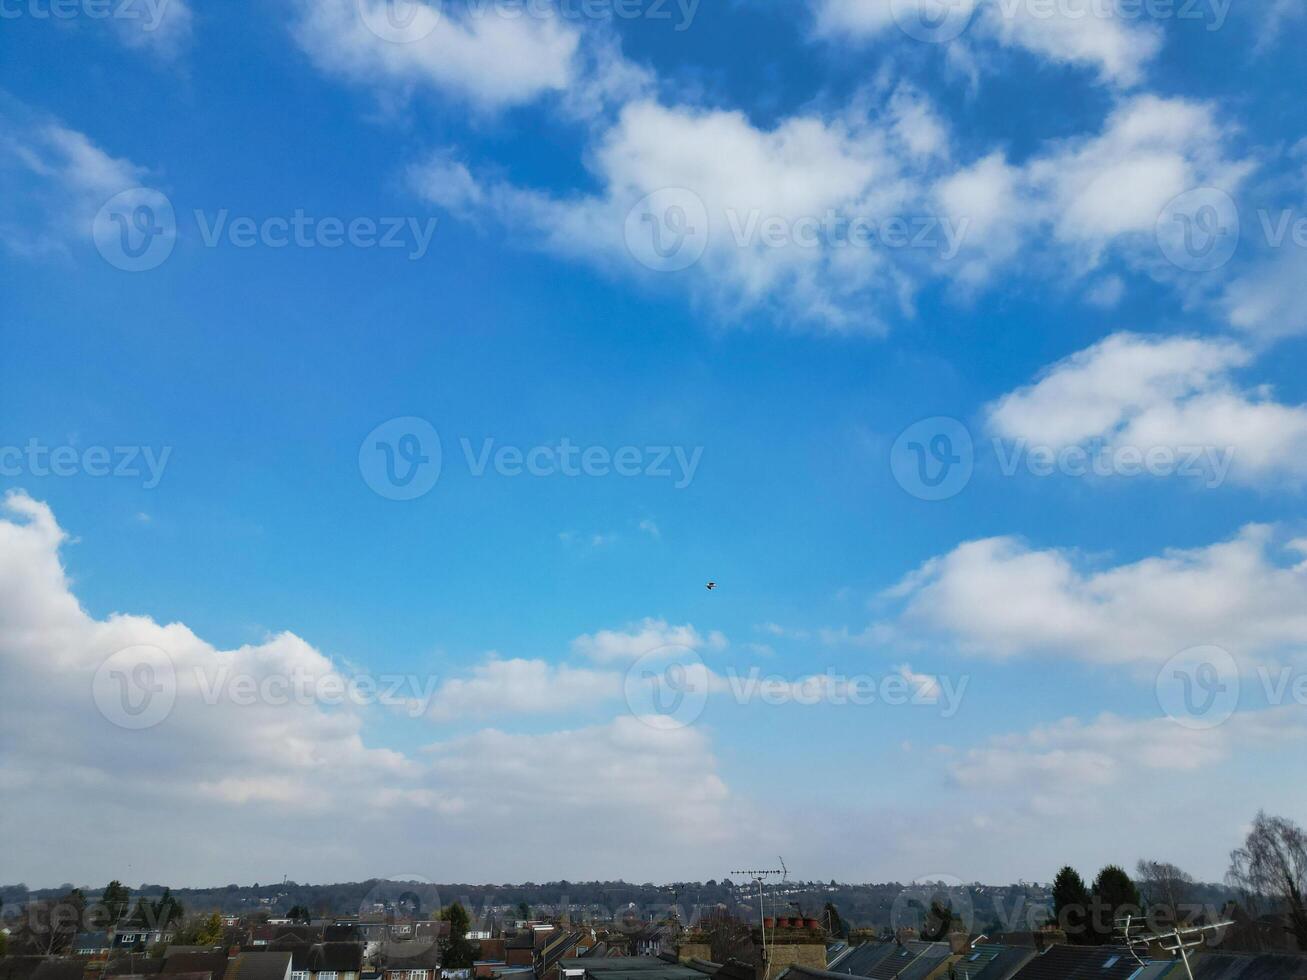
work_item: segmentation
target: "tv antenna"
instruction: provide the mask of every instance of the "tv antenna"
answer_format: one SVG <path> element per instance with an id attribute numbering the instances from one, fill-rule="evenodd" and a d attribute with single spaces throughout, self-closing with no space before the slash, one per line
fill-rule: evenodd
<path id="1" fill-rule="evenodd" d="M 781 868 L 775 869 L 759 870 L 755 869 L 731 871 L 731 875 L 744 875 L 753 880 L 758 886 L 759 902 L 759 921 L 762 944 L 762 956 L 764 967 L 763 980 L 768 980 L 770 967 L 764 905 L 765 899 L 764 885 L 767 879 L 779 877 L 781 884 L 788 880 L 788 870 L 782 857 L 777 857 Z M 776 928 L 773 924 L 773 933 Z"/>
<path id="2" fill-rule="evenodd" d="M 1115 919 L 1116 931 L 1123 936 L 1125 946 L 1140 965 L 1145 964 L 1136 947 L 1141 945 L 1146 953 L 1150 944 L 1154 944 L 1182 960 L 1188 980 L 1195 980 L 1188 955 L 1189 950 L 1205 945 L 1209 935 L 1234 925 L 1233 920 L 1225 920 L 1215 923 L 1184 927 L 1177 926 L 1169 931 L 1153 932 L 1141 918 L 1128 914 Z"/>

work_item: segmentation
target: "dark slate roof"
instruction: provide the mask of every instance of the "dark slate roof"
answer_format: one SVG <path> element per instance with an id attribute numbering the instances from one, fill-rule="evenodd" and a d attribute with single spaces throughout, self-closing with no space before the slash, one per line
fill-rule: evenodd
<path id="1" fill-rule="evenodd" d="M 1054 945 L 1027 962 L 1014 976 L 1014 980 L 1132 980 L 1141 965 L 1130 952 L 1124 948 L 1104 946 L 1096 947 Z"/>
<path id="2" fill-rule="evenodd" d="M 658 957 L 623 957 L 610 958 L 563 959 L 559 963 L 560 970 L 585 970 L 587 975 L 600 980 L 703 980 L 703 975 L 698 971 L 679 963 L 668 962 Z"/>
<path id="3" fill-rule="evenodd" d="M 72 947 L 74 949 L 92 948 L 105 949 L 110 946 L 107 932 L 87 932 L 79 933 L 75 936 Z"/>
<path id="4" fill-rule="evenodd" d="M 1033 948 L 1019 947 L 999 947 L 1001 951 L 986 963 L 979 972 L 970 975 L 970 980 L 1011 980 L 1021 967 L 1037 954 Z"/>
<path id="5" fill-rule="evenodd" d="M 792 965 L 781 974 L 776 980 L 847 980 L 848 975 L 826 971 L 816 970 L 808 967 L 797 965 Z"/>
<path id="6" fill-rule="evenodd" d="M 36 969 L 31 975 L 31 980 L 83 980 L 85 969 L 85 961 L 74 959 L 49 959 L 39 964 Z"/>
<path id="7" fill-rule="evenodd" d="M 37 955 L 10 955 L 0 959 L 0 980 L 28 980 L 45 960 L 45 957 Z"/>
<path id="8" fill-rule="evenodd" d="M 362 968 L 363 947 L 357 942 L 324 942 L 313 947 L 309 957 L 310 971 L 360 972 Z"/>
<path id="9" fill-rule="evenodd" d="M 917 950 L 914 960 L 898 973 L 898 980 L 925 980 L 935 970 L 940 967 L 951 954 L 950 944 L 946 942 L 930 943 L 926 948 Z"/>
<path id="10" fill-rule="evenodd" d="M 124 976 L 155 975 L 161 973 L 165 961 L 158 958 L 152 958 L 138 954 L 119 957 L 110 961 L 107 965 L 105 971 L 105 976 Z"/>
<path id="11" fill-rule="evenodd" d="M 180 952 L 165 957 L 161 974 L 169 976 L 180 974 L 207 973 L 215 980 L 223 980 L 227 968 L 228 958 L 225 951 L 211 952 Z"/>
<path id="12" fill-rule="evenodd" d="M 410 941 L 393 941 L 382 943 L 376 962 L 383 964 L 387 970 L 409 970 L 434 969 L 440 967 L 441 959 L 439 946 L 435 942 L 410 940 Z"/>
<path id="13" fill-rule="evenodd" d="M 289 952 L 292 958 L 292 971 L 306 971 L 310 969 L 310 957 L 312 949 L 312 944 L 292 939 L 274 941 L 261 949 L 262 951 Z"/>
<path id="14" fill-rule="evenodd" d="M 902 944 L 891 944 L 894 948 L 875 963 L 866 975 L 877 980 L 893 980 L 901 974 L 921 956 L 932 953 L 931 967 L 938 966 L 940 957 L 932 955 L 936 947 L 942 948 L 944 956 L 948 954 L 948 944 L 910 941 Z"/>
<path id="15" fill-rule="evenodd" d="M 979 975 L 982 970 L 1005 949 L 1001 946 L 993 944 L 975 944 L 967 951 L 962 953 L 959 960 L 953 965 L 951 972 L 954 980 L 972 980 Z"/>
<path id="16" fill-rule="evenodd" d="M 269 951 L 267 952 L 243 952 L 230 960 L 226 974 L 225 980 L 283 980 L 291 961 L 291 953 L 284 951 Z"/>
<path id="17" fill-rule="evenodd" d="M 890 955 L 898 949 L 897 944 L 892 943 L 865 943 L 848 950 L 829 966 L 829 972 L 846 975 L 868 977 L 872 968 L 882 959 Z"/>
<path id="18" fill-rule="evenodd" d="M 573 953 L 576 947 L 587 934 L 579 931 L 562 933 L 552 938 L 544 949 L 541 971 L 546 970 L 559 960 Z"/>
<path id="19" fill-rule="evenodd" d="M 1307 976 L 1307 955 L 1286 953 L 1241 954 L 1209 952 L 1194 958 L 1192 962 L 1195 980 L 1304 980 Z"/>
<path id="20" fill-rule="evenodd" d="M 1135 976 L 1133 980 L 1176 980 L 1181 977 L 1185 977 L 1182 963 L 1177 959 L 1171 960 L 1160 960 L 1148 962 Z"/>
<path id="21" fill-rule="evenodd" d="M 716 969 L 712 974 L 714 980 L 754 980 L 757 971 L 754 966 L 731 957 L 727 962 Z M 707 966 L 713 966 L 709 962 Z M 707 961 L 696 961 L 702 963 Z"/>

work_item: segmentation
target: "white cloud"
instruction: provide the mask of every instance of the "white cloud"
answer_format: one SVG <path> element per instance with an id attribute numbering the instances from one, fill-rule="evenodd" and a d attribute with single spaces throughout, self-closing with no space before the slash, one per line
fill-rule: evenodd
<path id="1" fill-rule="evenodd" d="M 1307 737 L 1307 728 L 1294 707 L 1235 714 L 1221 727 L 1197 731 L 1177 725 L 1168 718 L 1128 719 L 1106 713 L 1087 723 L 1071 717 L 1018 734 L 998 736 L 980 746 L 966 750 L 948 766 L 956 785 L 975 795 L 977 805 L 987 796 L 1037 818 L 1095 819 L 1116 809 L 1124 793 L 1140 799 L 1142 793 L 1156 794 L 1157 803 L 1184 793 L 1184 784 L 1213 779 L 1239 762 L 1277 748 L 1291 751 Z"/>
<path id="2" fill-rule="evenodd" d="M 627 874 L 641 879 L 696 872 L 750 816 L 719 777 L 707 735 L 700 729 L 658 731 L 627 715 L 607 724 L 525 735 L 485 730 L 410 754 L 367 744 L 369 709 L 330 701 L 326 692 L 353 679 L 305 641 L 287 632 L 230 651 L 216 648 L 179 623 L 163 625 L 145 616 L 116 614 L 98 620 L 84 610 L 73 595 L 60 553 L 68 538 L 46 505 L 12 492 L 0 504 L 0 734 L 0 761 L 6 804 L 0 811 L 0 832 L 12 847 L 6 872 L 32 882 L 109 880 L 129 868 L 139 879 L 211 885 L 217 872 L 227 880 L 260 880 L 271 866 L 302 880 L 350 880 L 412 872 L 433 880 L 547 878 L 558 875 L 560 834 L 585 842 L 566 859 L 575 875 Z M 144 643 L 166 652 L 175 668 L 176 703 L 158 726 L 133 731 L 113 723 L 93 695 L 96 671 L 112 653 Z M 506 661 L 475 671 L 463 687 L 445 692 L 460 708 L 483 704 L 500 693 L 525 711 L 539 703 L 522 685 L 543 677 L 555 695 L 569 681 L 593 682 L 590 673 Z M 247 678 L 252 691 L 273 692 L 268 680 L 295 675 L 313 680 L 318 698 L 241 697 L 235 678 Z M 59 849 L 38 846 L 57 825 Z M 144 679 L 137 693 L 164 680 L 162 671 Z M 705 825 L 687 838 L 688 824 Z"/>
<path id="3" fill-rule="evenodd" d="M 689 624 L 674 626 L 661 619 L 646 618 L 638 623 L 631 624 L 624 630 L 605 630 L 579 636 L 572 642 L 573 651 L 600 663 L 633 662 L 650 653 L 664 650 L 669 658 L 677 656 L 677 648 L 696 651 L 724 649 L 728 643 L 721 632 L 712 631 L 705 635 Z"/>
<path id="4" fill-rule="evenodd" d="M 1193 188 L 1212 187 L 1234 194 L 1251 169 L 1251 163 L 1231 157 L 1228 134 L 1211 104 L 1142 94 L 1119 102 L 1099 133 L 1051 143 L 1020 166 L 1013 165 L 997 151 L 939 181 L 935 194 L 942 213 L 971 220 L 957 266 L 959 280 L 972 285 L 983 283 L 995 272 L 1046 239 L 1054 248 L 1054 259 L 1077 277 L 1093 271 L 1109 249 L 1115 249 L 1134 265 L 1162 278 L 1156 230 L 1159 217 L 1174 199 Z"/>
<path id="5" fill-rule="evenodd" d="M 500 183 L 472 182 L 442 154 L 410 172 L 411 185 L 428 200 L 464 210 L 478 204 L 508 228 L 530 233 L 529 243 L 561 255 L 587 260 L 630 274 L 644 274 L 628 236 L 628 217 L 645 196 L 670 189 L 685 213 L 706 212 L 705 249 L 688 275 L 697 292 L 730 317 L 762 307 L 773 307 L 789 321 L 843 331 L 882 329 L 885 306 L 900 312 L 911 300 L 913 266 L 925 266 L 951 243 L 943 230 L 932 224 L 930 241 L 923 244 L 917 225 L 906 225 L 914 247 L 831 245 L 827 230 L 840 237 L 850 218 L 869 222 L 875 239 L 886 220 L 925 221 L 922 179 L 940 168 L 947 151 L 947 133 L 922 96 L 900 88 L 875 118 L 850 112 L 847 117 L 795 116 L 767 129 L 756 127 L 742 112 L 666 106 L 648 99 L 627 103 L 615 124 L 597 138 L 586 157 L 602 189 L 596 196 L 557 197 Z M 768 243 L 764 229 L 769 223 L 780 227 L 780 243 Z"/>
<path id="6" fill-rule="evenodd" d="M 558 109 L 571 118 L 589 122 L 602 118 L 610 106 L 643 96 L 655 86 L 654 73 L 625 59 L 616 33 L 599 27 L 584 28 L 547 4 L 531 4 L 511 10 L 497 3 L 457 6 L 417 0 L 400 8 L 403 16 L 396 19 L 389 6 L 393 0 L 296 0 L 298 15 L 291 29 L 297 42 L 319 69 L 370 89 L 391 102 L 404 102 L 416 92 L 427 90 L 467 102 L 481 111 L 498 111 L 552 97 Z"/>
<path id="7" fill-rule="evenodd" d="M 1221 301 L 1232 326 L 1270 339 L 1307 332 L 1307 303 L 1302 286 L 1307 274 L 1307 250 L 1288 245 L 1284 252 L 1232 282 Z"/>
<path id="8" fill-rule="evenodd" d="M 463 98 L 482 108 L 493 109 L 528 103 L 545 94 L 561 92 L 574 82 L 580 32 L 556 17 L 531 14 L 513 17 L 499 16 L 495 4 L 455 16 L 452 10 L 415 2 L 407 12 L 414 15 L 398 25 L 391 22 L 386 0 L 298 0 L 300 16 L 294 27 L 295 38 L 319 68 L 365 85 L 408 92 L 423 86 Z"/>
<path id="9" fill-rule="evenodd" d="M 622 696 L 622 674 L 610 671 L 601 671 L 551 664 L 545 661 L 515 658 L 506 660 L 494 659 L 473 668 L 469 677 L 447 679 L 436 691 L 430 706 L 429 717 L 437 721 L 528 714 L 558 714 L 593 706 Z"/>
<path id="10" fill-rule="evenodd" d="M 16 254 L 35 255 L 66 250 L 70 243 L 90 240 L 93 220 L 103 204 L 114 195 L 148 184 L 148 170 L 124 157 L 115 157 L 82 133 L 47 117 L 39 117 L 14 102 L 0 102 L 0 173 L 5 173 L 11 190 L 0 204 L 0 243 Z"/>
<path id="11" fill-rule="evenodd" d="M 645 98 L 627 104 L 585 154 L 600 191 L 564 197 L 480 177 L 445 151 L 409 169 L 410 186 L 422 197 L 470 220 L 487 215 L 515 235 L 515 242 L 655 282 L 672 280 L 645 253 L 652 233 L 686 249 L 679 278 L 728 320 L 765 310 L 787 324 L 837 331 L 883 331 L 891 320 L 912 317 L 916 294 L 930 280 L 951 281 L 970 291 L 981 289 L 1001 270 L 1027 275 L 1039 267 L 1064 280 L 1091 275 L 1111 249 L 1160 279 L 1169 276 L 1153 233 L 1159 216 L 1171 200 L 1190 187 L 1209 185 L 1236 191 L 1249 166 L 1228 156 L 1225 134 L 1211 105 L 1143 95 L 1120 102 L 1097 134 L 1050 143 L 1019 166 L 997 150 L 971 162 L 956 163 L 948 130 L 924 95 L 903 85 L 883 92 L 869 111 L 860 99 L 843 114 L 803 114 L 760 128 L 741 112 L 666 105 Z M 636 209 L 651 195 L 663 195 L 643 214 Z M 850 228 L 866 232 L 862 240 L 850 241 Z M 673 211 L 683 222 L 664 228 Z M 686 226 L 699 237 L 675 237 Z"/>
<path id="12" fill-rule="evenodd" d="M 1141 79 L 1144 69 L 1161 48 L 1161 34 L 1156 26 L 1122 16 L 1100 0 L 1061 0 L 1055 4 L 1028 0 L 956 0 L 945 5 L 931 0 L 816 0 L 818 36 L 843 42 L 888 37 L 900 40 L 938 36 L 947 41 L 959 34 L 982 45 L 993 44 L 1022 49 L 1051 62 L 1092 69 L 1104 80 L 1119 85 L 1133 85 Z M 942 32 L 916 30 L 922 24 L 939 24 Z"/>
<path id="13" fill-rule="evenodd" d="M 1281 36 L 1284 26 L 1292 20 L 1301 19 L 1307 14 L 1307 10 L 1299 0 L 1269 0 L 1261 8 L 1262 23 L 1258 36 L 1256 51 L 1260 54 L 1275 46 Z"/>
<path id="14" fill-rule="evenodd" d="M 903 664 L 894 669 L 911 687 L 915 698 L 922 703 L 934 704 L 938 702 L 941 691 L 940 683 L 936 676 L 914 672 L 909 664 Z"/>
<path id="15" fill-rule="evenodd" d="M 923 564 L 888 594 L 904 604 L 892 626 L 897 639 L 932 638 L 951 644 L 964 653 L 1001 659 L 1023 657 L 1070 658 L 1093 664 L 1132 666 L 1144 676 L 1184 649 L 1211 644 L 1229 651 L 1245 668 L 1297 653 L 1307 641 L 1307 564 L 1291 543 L 1280 549 L 1270 527 L 1251 525 L 1229 540 L 1198 548 L 1169 550 L 1160 555 L 1113 567 L 1095 568 L 1073 551 L 1033 548 L 1010 536 L 969 541 Z"/>
<path id="16" fill-rule="evenodd" d="M 1300 483 L 1307 478 L 1307 407 L 1277 404 L 1266 389 L 1245 390 L 1232 381 L 1231 372 L 1250 363 L 1252 355 L 1245 347 L 1228 341 L 1181 337 L 1153 338 L 1120 332 L 1052 366 L 1033 384 L 1006 395 L 988 409 L 988 424 L 998 436 L 1055 449 L 1097 441 L 1110 450 L 1133 446 L 1144 454 L 1161 447 L 1180 455 L 1191 446 L 1232 453 L 1231 477 L 1244 483 L 1283 482 Z"/>
<path id="17" fill-rule="evenodd" d="M 191 46 L 194 30 L 194 16 L 187 0 L 156 0 L 152 2 L 130 5 L 121 9 L 133 11 L 137 16 L 117 16 L 111 19 L 121 43 L 130 48 L 144 51 L 164 60 L 175 60 Z"/>

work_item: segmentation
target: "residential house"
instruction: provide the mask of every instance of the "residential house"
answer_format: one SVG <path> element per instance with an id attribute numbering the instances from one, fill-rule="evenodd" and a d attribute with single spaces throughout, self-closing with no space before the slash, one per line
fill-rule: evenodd
<path id="1" fill-rule="evenodd" d="M 292 958 L 290 953 L 285 951 L 242 951 L 229 959 L 224 980 L 290 980 Z"/>
<path id="2" fill-rule="evenodd" d="M 1122 947 L 1053 945 L 1028 960 L 1013 976 L 1012 980 L 1159 980 L 1179 964 L 1175 961 L 1139 961 L 1131 951 Z"/>
<path id="3" fill-rule="evenodd" d="M 99 958 L 107 955 L 112 946 L 107 932 L 83 932 L 75 935 L 71 948 L 73 955 L 94 957 Z"/>

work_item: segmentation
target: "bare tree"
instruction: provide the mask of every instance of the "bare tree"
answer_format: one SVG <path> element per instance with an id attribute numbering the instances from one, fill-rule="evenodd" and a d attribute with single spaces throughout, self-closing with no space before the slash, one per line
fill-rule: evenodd
<path id="1" fill-rule="evenodd" d="M 1150 916 L 1155 916 L 1169 924 L 1179 924 L 1182 918 L 1182 912 L 1192 905 L 1194 878 L 1173 863 L 1140 859 L 1136 867 L 1136 879 Z"/>
<path id="2" fill-rule="evenodd" d="M 1271 816 L 1260 810 L 1243 846 L 1231 852 L 1228 881 L 1243 891 L 1250 909 L 1256 909 L 1258 902 L 1269 899 L 1289 914 L 1290 927 L 1301 948 L 1307 950 L 1307 903 L 1303 897 L 1307 887 L 1307 831 L 1285 818 Z"/>

